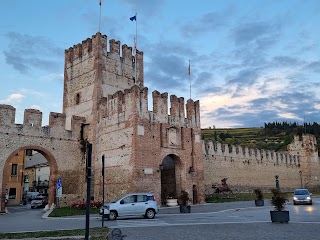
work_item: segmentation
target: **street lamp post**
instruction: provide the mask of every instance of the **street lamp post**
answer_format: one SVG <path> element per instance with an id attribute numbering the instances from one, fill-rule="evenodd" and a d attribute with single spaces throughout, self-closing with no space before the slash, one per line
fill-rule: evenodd
<path id="1" fill-rule="evenodd" d="M 276 181 L 275 179 L 276 185 L 276 189 L 280 189 L 279 182 L 278 178 L 280 177 L 277 175 L 275 177 Z"/>
<path id="2" fill-rule="evenodd" d="M 104 190 L 105 184 L 104 171 L 105 159 L 105 155 L 103 155 L 102 158 L 102 212 L 103 210 L 102 215 L 102 227 L 104 227 L 104 206 L 103 208 L 104 204 L 104 196 L 105 188 Z"/>
<path id="3" fill-rule="evenodd" d="M 300 187 L 302 188 L 303 187 L 302 178 L 302 171 L 300 169 L 299 173 L 300 177 Z"/>

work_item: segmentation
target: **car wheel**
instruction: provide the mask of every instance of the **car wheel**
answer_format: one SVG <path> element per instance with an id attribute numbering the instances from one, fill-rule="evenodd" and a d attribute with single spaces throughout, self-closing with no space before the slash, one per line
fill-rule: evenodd
<path id="1" fill-rule="evenodd" d="M 116 211 L 110 211 L 109 218 L 108 216 L 109 220 L 116 220 L 117 216 L 117 215 Z"/>
<path id="2" fill-rule="evenodd" d="M 152 209 L 147 209 L 146 213 L 145 214 L 145 218 L 152 219 L 155 217 L 155 211 Z"/>
<path id="3" fill-rule="evenodd" d="M 33 207 L 35 206 L 31 206 L 31 209 L 35 208 Z"/>

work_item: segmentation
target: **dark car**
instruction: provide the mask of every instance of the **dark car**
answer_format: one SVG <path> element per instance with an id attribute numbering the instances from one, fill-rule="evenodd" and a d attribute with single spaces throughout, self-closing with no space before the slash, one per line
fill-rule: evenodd
<path id="1" fill-rule="evenodd" d="M 311 198 L 312 193 L 309 192 L 308 189 L 296 189 L 294 192 L 293 199 L 293 203 L 294 205 L 301 204 L 307 204 L 312 205 L 312 196 Z"/>
<path id="2" fill-rule="evenodd" d="M 48 198 L 45 196 L 38 196 L 34 198 L 31 202 L 31 208 L 38 208 L 36 207 L 44 208 L 48 203 Z"/>

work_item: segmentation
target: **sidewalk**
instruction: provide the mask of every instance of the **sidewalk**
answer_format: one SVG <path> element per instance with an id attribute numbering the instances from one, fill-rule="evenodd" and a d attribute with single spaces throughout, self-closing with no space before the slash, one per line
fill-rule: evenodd
<path id="1" fill-rule="evenodd" d="M 201 204 L 191 205 L 191 213 L 199 213 L 216 212 L 228 210 L 239 209 L 245 208 L 256 207 L 254 201 L 240 201 L 238 202 L 217 203 L 207 203 Z M 179 206 L 171 207 L 170 207 L 163 206 L 159 208 L 159 210 L 158 214 L 180 214 Z M 264 202 L 266 207 L 267 207 L 271 206 L 269 201 L 265 200 Z"/>

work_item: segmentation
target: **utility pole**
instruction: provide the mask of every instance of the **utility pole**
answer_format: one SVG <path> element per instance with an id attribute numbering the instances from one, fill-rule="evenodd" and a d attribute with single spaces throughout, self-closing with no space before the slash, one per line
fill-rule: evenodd
<path id="1" fill-rule="evenodd" d="M 105 184 L 104 172 L 105 160 L 105 155 L 103 155 L 102 158 L 102 207 L 103 211 L 102 216 L 102 227 L 104 227 L 104 207 L 103 209 L 104 203 L 104 198 L 105 188 L 104 190 Z"/>
<path id="2" fill-rule="evenodd" d="M 92 144 L 91 144 L 88 142 L 86 142 L 86 173 L 87 191 L 86 210 L 86 218 L 85 239 L 88 240 L 89 240 L 89 229 L 90 211 L 90 200 L 91 182 L 91 173 L 92 155 Z"/>

